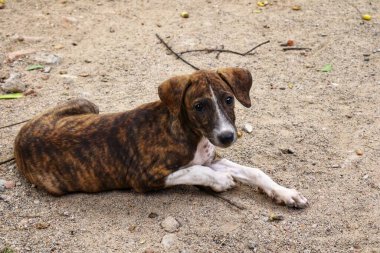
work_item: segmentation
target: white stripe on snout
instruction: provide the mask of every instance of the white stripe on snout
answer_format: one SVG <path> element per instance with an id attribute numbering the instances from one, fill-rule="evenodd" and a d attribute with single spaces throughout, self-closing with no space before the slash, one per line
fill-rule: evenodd
<path id="1" fill-rule="evenodd" d="M 212 100 L 215 105 L 217 118 L 217 122 L 216 127 L 214 130 L 215 137 L 217 137 L 217 135 L 223 132 L 231 132 L 235 134 L 235 129 L 231 123 L 226 117 L 224 113 L 222 111 L 217 101 L 217 99 L 211 86 L 209 86 L 210 88 L 211 94 L 212 96 Z"/>

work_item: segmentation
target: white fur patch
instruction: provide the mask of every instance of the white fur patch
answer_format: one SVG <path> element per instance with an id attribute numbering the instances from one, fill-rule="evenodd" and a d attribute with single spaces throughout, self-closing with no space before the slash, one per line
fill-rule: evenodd
<path id="1" fill-rule="evenodd" d="M 210 85 L 210 89 L 212 97 L 213 103 L 215 104 L 217 119 L 217 126 L 214 130 L 214 135 L 215 135 L 214 139 L 217 140 L 217 135 L 224 132 L 230 132 L 234 133 L 234 139 L 236 138 L 235 135 L 235 129 L 233 125 L 231 123 L 226 117 L 222 111 L 217 101 L 217 99 L 213 90 L 211 86 Z"/>
<path id="2" fill-rule="evenodd" d="M 203 137 L 200 141 L 197 146 L 197 150 L 196 151 L 193 160 L 185 167 L 189 166 L 196 165 L 201 165 L 210 164 L 213 160 L 215 156 L 215 147 L 207 138 Z"/>

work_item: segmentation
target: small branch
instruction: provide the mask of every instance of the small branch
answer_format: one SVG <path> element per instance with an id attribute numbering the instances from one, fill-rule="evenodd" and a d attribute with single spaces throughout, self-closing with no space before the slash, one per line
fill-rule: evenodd
<path id="1" fill-rule="evenodd" d="M 286 47 L 288 48 L 283 48 L 283 51 L 287 51 L 298 50 L 303 50 L 310 51 L 313 49 L 309 48 L 297 47 Z"/>
<path id="2" fill-rule="evenodd" d="M 270 42 L 269 40 L 268 40 L 257 45 L 251 49 L 244 53 L 239 52 L 231 50 L 225 49 L 210 49 L 206 48 L 204 49 L 200 49 L 188 50 L 180 52 L 178 53 L 181 55 L 188 53 L 195 52 L 205 52 L 210 53 L 214 52 L 223 53 L 228 53 L 235 54 L 240 56 L 244 56 L 248 55 L 253 51 L 259 47 L 266 44 Z"/>
<path id="3" fill-rule="evenodd" d="M 200 70 L 200 69 L 196 67 L 184 59 L 182 57 L 172 50 L 172 48 L 157 34 L 155 34 L 156 36 L 165 47 L 176 56 L 177 56 L 177 58 L 184 62 L 184 63 L 188 65 L 194 69 L 196 70 Z"/>
<path id="4" fill-rule="evenodd" d="M 266 44 L 270 42 L 270 40 L 268 40 L 266 41 L 261 43 L 249 50 L 243 54 L 244 56 L 249 54 L 250 53 L 254 50 L 261 46 Z"/>
<path id="5" fill-rule="evenodd" d="M 20 122 L 19 122 L 4 126 L 0 127 L 0 129 L 2 129 L 10 127 L 24 123 L 30 120 L 25 120 Z"/>
<path id="6" fill-rule="evenodd" d="M 16 159 L 13 157 L 11 158 L 9 158 L 3 161 L 0 161 L 0 165 L 2 165 L 12 161 Z"/>
<path id="7" fill-rule="evenodd" d="M 199 186 L 196 187 L 203 192 L 212 196 L 218 198 L 235 207 L 239 209 L 240 210 L 246 210 L 246 207 L 242 206 L 241 204 L 237 203 L 236 202 L 229 199 L 224 196 L 217 193 L 205 187 Z"/>

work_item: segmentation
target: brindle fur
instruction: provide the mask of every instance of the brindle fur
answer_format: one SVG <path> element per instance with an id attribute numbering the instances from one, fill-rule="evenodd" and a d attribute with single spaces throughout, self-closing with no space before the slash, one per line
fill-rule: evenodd
<path id="1" fill-rule="evenodd" d="M 126 112 L 100 115 L 97 106 L 84 99 L 73 100 L 59 106 L 35 118 L 22 127 L 15 141 L 15 156 L 18 168 L 23 175 L 32 183 L 55 195 L 61 195 L 72 192 L 97 192 L 109 190 L 132 188 L 139 192 L 165 188 L 165 180 L 168 175 L 187 165 L 193 159 L 198 143 L 203 135 L 207 136 L 214 126 L 213 115 L 200 115 L 196 116 L 193 112 L 193 101 L 202 98 L 210 98 L 209 85 L 217 92 L 216 96 L 222 97 L 234 94 L 243 104 L 250 105 L 249 92 L 252 80 L 248 71 L 234 68 L 218 69 L 218 73 L 210 71 L 198 71 L 191 75 L 174 77 L 163 83 L 159 88 L 160 101 L 145 104 L 135 109 Z M 232 105 L 228 108 L 223 104 L 228 116 L 233 122 L 235 119 Z M 243 87 L 238 88 L 239 92 L 234 91 L 233 85 L 243 83 Z"/>

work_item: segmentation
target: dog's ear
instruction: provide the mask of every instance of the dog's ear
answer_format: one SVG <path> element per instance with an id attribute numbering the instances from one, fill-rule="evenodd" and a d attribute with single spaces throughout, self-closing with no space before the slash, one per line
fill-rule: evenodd
<path id="1" fill-rule="evenodd" d="M 184 94 L 186 90 L 190 83 L 190 79 L 189 75 L 184 75 L 182 76 L 176 76 L 169 79 L 162 83 L 158 88 L 158 92 L 160 99 L 169 109 L 169 110 L 173 115 L 178 116 L 181 108 Z"/>
<path id="2" fill-rule="evenodd" d="M 218 75 L 227 83 L 232 90 L 234 94 L 234 95 L 241 104 L 246 107 L 250 107 L 251 106 L 251 102 L 249 94 L 250 89 L 252 85 L 252 78 L 251 74 L 248 70 L 240 68 L 223 68 L 217 70 Z"/>

